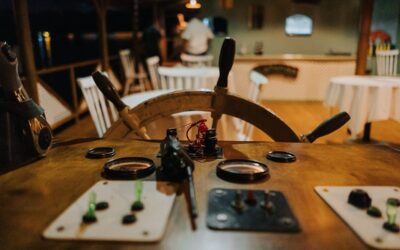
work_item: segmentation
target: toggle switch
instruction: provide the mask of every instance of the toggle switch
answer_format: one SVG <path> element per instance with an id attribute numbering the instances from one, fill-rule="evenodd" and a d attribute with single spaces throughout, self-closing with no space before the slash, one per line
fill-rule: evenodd
<path id="1" fill-rule="evenodd" d="M 88 224 L 93 223 L 97 221 L 97 218 L 95 214 L 96 206 L 96 193 L 92 191 L 89 195 L 88 208 L 87 212 L 83 215 L 82 220 L 83 223 Z"/>
<path id="2" fill-rule="evenodd" d="M 231 204 L 233 208 L 234 208 L 239 212 L 240 212 L 244 209 L 244 205 L 242 199 L 242 195 L 240 190 L 237 190 L 235 194 L 234 199 Z"/>
<path id="3" fill-rule="evenodd" d="M 269 190 L 265 190 L 264 193 L 264 201 L 263 201 L 260 203 L 261 207 L 265 209 L 268 213 L 272 213 L 274 209 L 274 206 L 270 199 L 270 194 Z"/>
<path id="4" fill-rule="evenodd" d="M 143 184 L 141 180 L 137 180 L 135 183 L 135 186 L 136 200 L 131 206 L 131 211 L 139 211 L 144 209 L 144 205 L 142 201 L 141 201 L 143 186 Z"/>
<path id="5" fill-rule="evenodd" d="M 395 200 L 389 198 L 386 203 L 386 209 L 387 221 L 383 224 L 383 228 L 388 231 L 397 233 L 398 232 L 400 231 L 400 228 L 398 224 L 396 224 L 397 210 L 397 204 Z"/>
<path id="6" fill-rule="evenodd" d="M 245 201 L 248 205 L 252 205 L 252 206 L 257 204 L 257 200 L 255 196 L 254 191 L 250 190 L 247 192 L 247 196 Z"/>

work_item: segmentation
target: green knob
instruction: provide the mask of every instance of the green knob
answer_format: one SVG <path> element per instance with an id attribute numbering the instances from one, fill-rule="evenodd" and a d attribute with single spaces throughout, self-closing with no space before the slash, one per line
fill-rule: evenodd
<path id="1" fill-rule="evenodd" d="M 388 199 L 386 203 L 386 214 L 388 218 L 387 223 L 392 225 L 395 224 L 397 213 L 397 203 L 395 203 L 392 199 Z"/>

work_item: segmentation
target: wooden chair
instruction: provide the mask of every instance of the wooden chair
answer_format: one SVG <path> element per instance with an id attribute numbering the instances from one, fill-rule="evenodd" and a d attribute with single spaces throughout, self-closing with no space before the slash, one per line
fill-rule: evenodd
<path id="1" fill-rule="evenodd" d="M 153 89 L 160 89 L 160 77 L 158 71 L 159 66 L 159 62 L 160 60 L 158 56 L 154 56 L 146 59 L 146 61 L 150 78 L 152 85 Z"/>
<path id="2" fill-rule="evenodd" d="M 266 84 L 268 83 L 268 79 L 262 74 L 256 71 L 252 70 L 250 73 L 250 87 L 248 97 L 252 102 L 258 103 L 260 100 L 260 95 L 262 91 L 262 87 Z M 243 123 L 241 127 L 241 131 L 239 131 L 239 136 L 240 140 L 248 141 L 251 136 L 253 130 L 253 126 L 251 124 L 247 123 Z"/>
<path id="3" fill-rule="evenodd" d="M 129 92 L 132 86 L 135 84 L 136 80 L 140 83 L 139 84 L 140 91 L 145 91 L 147 80 L 148 82 L 147 76 L 142 66 L 143 65 L 139 65 L 139 71 L 137 74 L 135 71 L 135 63 L 132 57 L 129 49 L 124 49 L 126 50 L 120 50 L 119 53 L 120 58 L 125 77 L 125 81 L 123 95 L 127 95 Z"/>
<path id="4" fill-rule="evenodd" d="M 213 57 L 213 55 L 191 55 L 183 53 L 182 53 L 180 57 L 183 65 L 189 67 L 193 67 L 210 66 L 212 65 Z"/>
<path id="5" fill-rule="evenodd" d="M 376 50 L 377 71 L 378 75 L 387 76 L 393 76 L 397 75 L 397 65 L 399 53 L 398 49 L 394 50 Z"/>
<path id="6" fill-rule="evenodd" d="M 111 124 L 118 119 L 118 114 L 114 106 L 110 101 L 106 101 L 105 97 L 96 85 L 92 77 L 88 76 L 89 77 L 77 78 L 78 84 L 82 92 L 86 102 L 92 119 L 95 125 L 98 136 L 102 137 Z M 111 119 L 109 118 L 111 113 Z"/>
<path id="7" fill-rule="evenodd" d="M 219 73 L 217 69 L 208 67 L 198 67 L 194 68 L 184 67 L 159 67 L 158 70 L 160 78 L 161 89 L 176 90 L 184 90 L 207 89 L 211 89 L 214 85 L 217 79 L 218 79 Z M 179 112 L 175 114 L 171 114 L 175 119 L 178 126 L 179 126 L 193 122 L 191 117 L 195 116 L 201 119 L 205 119 L 209 113 L 205 112 L 201 112 L 200 110 L 187 110 L 184 112 Z"/>
<path id="8" fill-rule="evenodd" d="M 210 87 L 206 85 L 209 83 L 213 83 L 218 79 L 219 73 L 217 69 L 209 68 L 205 67 L 201 68 L 175 67 L 159 67 L 158 71 L 160 78 L 160 84 L 159 89 L 190 90 L 198 89 Z"/>

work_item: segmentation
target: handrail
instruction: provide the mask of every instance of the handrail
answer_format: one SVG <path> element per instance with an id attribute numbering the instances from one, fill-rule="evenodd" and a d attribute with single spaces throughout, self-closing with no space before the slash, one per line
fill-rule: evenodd
<path id="1" fill-rule="evenodd" d="M 57 66 L 46 68 L 44 68 L 36 72 L 40 75 L 46 74 L 53 73 L 70 69 L 70 68 L 74 68 L 87 66 L 100 63 L 100 60 L 96 59 L 91 60 L 74 63 Z"/>
<path id="2" fill-rule="evenodd" d="M 67 107 L 71 112 L 71 116 L 67 117 L 64 119 L 53 124 L 53 129 L 62 125 L 66 122 L 72 119 L 75 119 L 76 123 L 79 119 L 79 115 L 87 110 L 80 110 L 80 107 L 78 97 L 76 80 L 75 71 L 78 68 L 84 67 L 92 65 L 100 65 L 101 63 L 100 59 L 93 59 L 84 61 L 67 64 L 51 67 L 41 69 L 37 71 L 37 75 L 43 75 L 55 73 L 65 71 L 69 71 L 69 78 L 70 90 L 72 98 L 72 105 L 67 105 Z M 109 57 L 109 61 L 119 59 L 118 55 L 113 55 Z M 57 95 L 53 95 L 62 103 L 64 103 L 63 99 Z M 41 82 L 47 84 L 43 79 L 40 79 Z"/>
<path id="3" fill-rule="evenodd" d="M 93 60 L 89 60 L 78 62 L 67 64 L 56 66 L 45 68 L 38 70 L 37 69 L 37 74 L 41 75 L 44 74 L 54 73 L 55 72 L 67 70 L 72 67 L 75 68 L 79 67 L 83 67 L 95 64 L 97 63 L 98 64 L 100 63 L 100 59 L 91 59 Z M 109 57 L 111 62 L 112 59 L 113 60 L 118 59 L 118 55 L 113 55 Z"/>

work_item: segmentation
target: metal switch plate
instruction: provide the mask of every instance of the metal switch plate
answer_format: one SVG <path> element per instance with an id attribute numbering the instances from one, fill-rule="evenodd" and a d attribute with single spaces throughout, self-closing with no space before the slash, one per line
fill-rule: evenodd
<path id="1" fill-rule="evenodd" d="M 264 194 L 264 190 L 240 190 L 242 195 L 244 206 L 242 210 L 236 209 L 232 204 L 234 200 L 237 189 L 228 189 L 216 188 L 209 191 L 208 198 L 207 226 L 212 229 L 221 230 L 241 230 L 260 231 L 283 232 L 299 232 L 300 230 L 299 222 L 293 214 L 283 193 L 276 191 L 269 191 L 269 201 L 273 203 L 273 211 L 263 208 Z M 256 199 L 257 203 L 252 205 L 245 202 L 247 191 L 253 191 Z"/>

